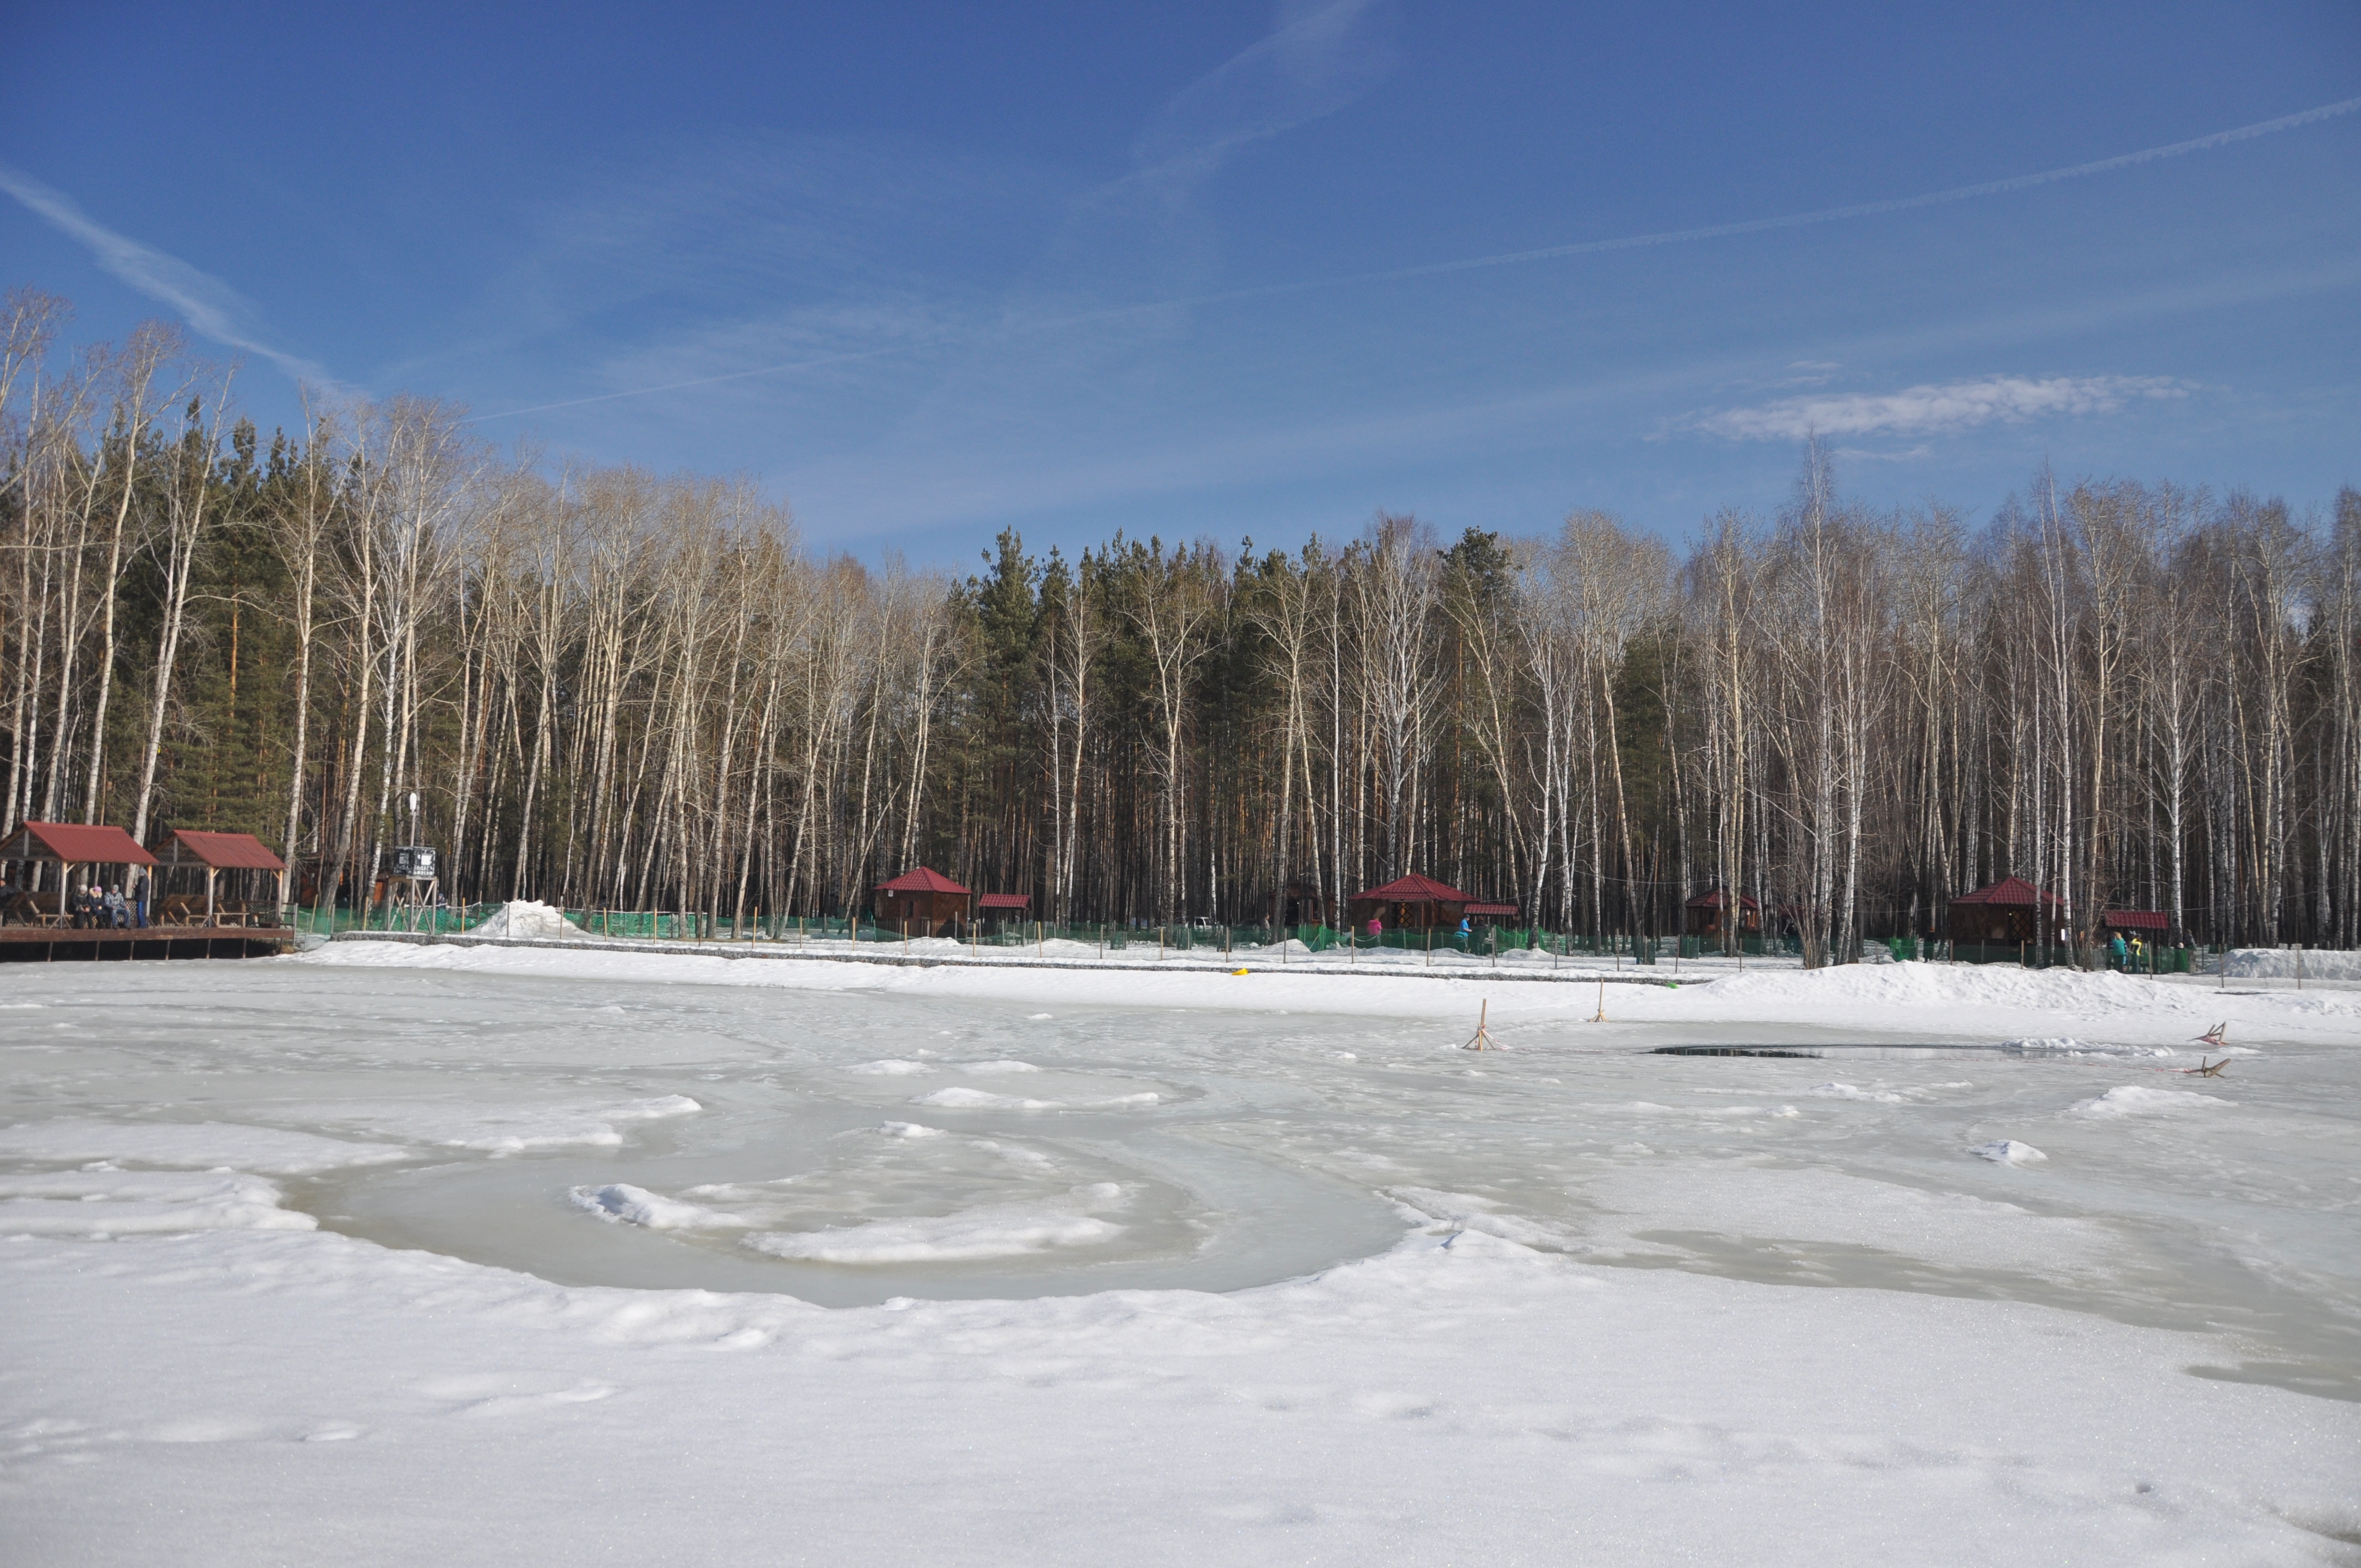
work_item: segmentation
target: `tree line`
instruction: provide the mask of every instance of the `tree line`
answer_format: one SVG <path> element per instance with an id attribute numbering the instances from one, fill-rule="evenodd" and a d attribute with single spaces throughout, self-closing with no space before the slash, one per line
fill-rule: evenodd
<path id="1" fill-rule="evenodd" d="M 746 482 L 536 461 L 488 444 L 450 404 L 409 396 L 323 406 L 266 443 L 237 410 L 231 374 L 195 359 L 168 326 L 70 351 L 61 301 L 27 289 L 7 296 L 0 358 L 0 688 L 8 820 L 120 821 L 146 842 L 178 826 L 247 830 L 285 850 L 291 896 L 314 905 L 368 901 L 408 830 L 411 794 L 456 896 L 747 917 L 860 909 L 875 881 L 923 861 L 981 890 L 1026 892 L 1052 921 L 1335 922 L 1358 890 L 1415 870 L 1573 933 L 1671 933 L 1688 897 L 1719 887 L 1750 895 L 1819 963 L 1855 951 L 1853 938 L 1931 932 L 1949 894 L 2014 873 L 2054 891 L 2085 927 L 2107 908 L 2154 908 L 2203 940 L 2361 943 L 2361 494 L 2346 488 L 2324 518 L 2248 494 L 2043 474 L 1980 525 L 1945 505 L 1880 510 L 1847 499 L 1817 444 L 1775 514 L 1716 513 L 1677 550 L 1594 510 L 1531 539 L 1381 514 L 1353 536 L 1283 550 L 1126 538 L 1036 556 L 1006 531 L 967 578 L 807 552 L 785 509 Z"/>

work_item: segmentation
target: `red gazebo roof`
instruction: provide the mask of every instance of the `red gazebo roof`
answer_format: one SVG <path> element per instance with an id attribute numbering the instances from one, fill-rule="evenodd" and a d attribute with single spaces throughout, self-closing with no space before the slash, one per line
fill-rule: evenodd
<path id="1" fill-rule="evenodd" d="M 1518 906 L 1512 904 L 1487 904 L 1472 903 L 1466 905 L 1463 913 L 1471 916 L 1514 916 L 1518 912 Z"/>
<path id="2" fill-rule="evenodd" d="M 1422 875 L 1414 873 L 1356 895 L 1356 901 L 1378 901 L 1412 904 L 1432 903 L 1467 904 L 1473 902 L 1471 895 Z"/>
<path id="3" fill-rule="evenodd" d="M 284 862 L 252 834 L 181 829 L 173 831 L 172 841 L 159 863 L 170 864 L 200 863 L 214 870 L 254 870 L 279 872 L 286 870 Z"/>
<path id="4" fill-rule="evenodd" d="M 2012 876 L 1969 893 L 1954 896 L 1949 902 L 1954 905 L 2047 905 L 2063 908 L 2064 901 L 2056 895 L 2037 888 L 2020 877 Z"/>
<path id="5" fill-rule="evenodd" d="M 1686 907 L 1701 909 L 1719 909 L 1726 906 L 1728 900 L 1727 890 L 1717 888 L 1686 901 Z M 1738 903 L 1741 909 L 1754 910 L 1760 907 L 1757 899 L 1741 893 L 1738 896 Z"/>
<path id="6" fill-rule="evenodd" d="M 27 821 L 0 845 L 0 861 L 33 861 L 76 864 L 132 864 L 153 867 L 158 861 L 123 829 L 110 826 L 84 826 Z"/>
<path id="7" fill-rule="evenodd" d="M 2163 911 L 2107 911 L 2103 917 L 2103 924 L 2111 928 L 2153 930 L 2166 930 L 2169 928 L 2169 916 Z"/>
<path id="8" fill-rule="evenodd" d="M 877 884 L 875 891 L 883 893 L 921 893 L 967 895 L 971 890 L 928 868 L 921 866 L 906 872 L 892 880 Z"/>
<path id="9" fill-rule="evenodd" d="M 987 894 L 980 896 L 978 903 L 980 908 L 1000 908 L 1023 909 L 1029 906 L 1030 895 L 1024 894 Z"/>

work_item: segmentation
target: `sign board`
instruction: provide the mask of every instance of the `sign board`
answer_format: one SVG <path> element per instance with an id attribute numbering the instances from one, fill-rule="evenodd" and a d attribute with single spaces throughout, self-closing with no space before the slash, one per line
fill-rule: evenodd
<path id="1" fill-rule="evenodd" d="M 436 865 L 437 852 L 432 846 L 397 846 L 393 850 L 393 874 L 398 877 L 419 881 L 434 880 L 437 874 Z"/>

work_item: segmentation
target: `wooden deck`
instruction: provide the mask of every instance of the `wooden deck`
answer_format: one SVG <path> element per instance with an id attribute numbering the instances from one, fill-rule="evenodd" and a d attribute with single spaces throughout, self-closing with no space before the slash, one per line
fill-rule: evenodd
<path id="1" fill-rule="evenodd" d="M 0 962 L 232 959 L 277 955 L 292 949 L 295 933 L 287 927 L 160 927 L 126 930 L 12 926 L 0 928 Z"/>

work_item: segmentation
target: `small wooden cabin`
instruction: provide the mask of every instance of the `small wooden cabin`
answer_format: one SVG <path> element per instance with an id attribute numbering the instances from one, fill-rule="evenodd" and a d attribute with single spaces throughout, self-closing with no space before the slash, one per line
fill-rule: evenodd
<path id="1" fill-rule="evenodd" d="M 2049 941 L 2056 942 L 2069 915 L 2063 900 L 2019 877 L 2011 876 L 1949 900 L 1947 932 L 1953 942 L 1986 946 L 2008 946 L 2043 941 L 2046 924 Z"/>
<path id="2" fill-rule="evenodd" d="M 1477 902 L 1470 894 L 1415 873 L 1356 895 L 1351 902 L 1351 920 L 1356 930 L 1364 927 L 1371 917 L 1378 919 L 1387 929 L 1455 928 L 1470 905 Z"/>
<path id="3" fill-rule="evenodd" d="M 1734 914 L 1728 889 L 1717 888 L 1687 900 L 1685 905 L 1685 935 L 1701 938 L 1720 938 L 1732 929 L 1741 936 L 1760 936 L 1762 926 L 1759 901 L 1741 893 L 1736 896 Z"/>
<path id="4" fill-rule="evenodd" d="M 1514 918 L 1519 914 L 1519 906 L 1513 904 L 1491 903 L 1470 903 L 1462 911 L 1463 915 L 1473 923 L 1478 921 L 1488 924 L 1495 924 Z"/>
<path id="5" fill-rule="evenodd" d="M 906 930 L 910 936 L 931 936 L 948 933 L 967 913 L 970 890 L 923 865 L 874 887 L 873 916 L 881 930 Z"/>

